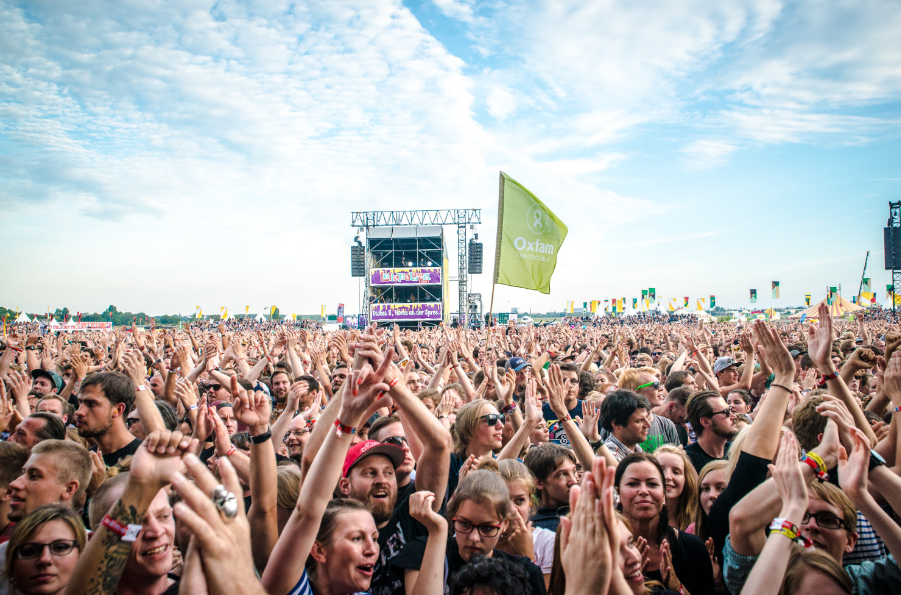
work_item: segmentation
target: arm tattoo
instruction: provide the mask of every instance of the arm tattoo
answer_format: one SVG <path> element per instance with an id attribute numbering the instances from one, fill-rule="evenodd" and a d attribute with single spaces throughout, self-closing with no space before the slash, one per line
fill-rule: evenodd
<path id="1" fill-rule="evenodd" d="M 110 595 L 114 594 L 130 553 L 132 542 L 124 541 L 116 533 L 104 528 L 102 543 L 104 552 L 103 558 L 89 581 L 88 593 L 92 595 Z M 126 506 L 118 499 L 108 516 L 125 525 L 143 523 L 144 513 L 139 513 L 135 506 Z"/>

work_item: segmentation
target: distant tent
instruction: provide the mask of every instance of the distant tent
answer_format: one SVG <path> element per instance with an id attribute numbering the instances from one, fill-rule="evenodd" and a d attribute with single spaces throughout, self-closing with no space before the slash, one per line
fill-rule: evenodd
<path id="1" fill-rule="evenodd" d="M 31 319 L 27 316 L 25 312 L 24 311 L 19 314 L 20 315 L 16 318 L 15 323 L 30 323 Z"/>
<path id="2" fill-rule="evenodd" d="M 834 318 L 838 318 L 843 317 L 851 313 L 865 309 L 836 294 L 833 299 L 833 304 L 828 306 Z M 798 319 L 805 314 L 807 319 L 814 319 L 818 318 L 818 313 L 819 305 L 828 301 L 825 299 L 803 311 L 791 316 L 790 319 Z"/>
<path id="3" fill-rule="evenodd" d="M 267 320 L 261 311 L 254 319 L 254 320 L 263 322 Z"/>
<path id="4" fill-rule="evenodd" d="M 49 326 L 54 327 L 59 327 L 60 325 L 58 321 L 54 319 L 52 319 L 49 324 Z"/>

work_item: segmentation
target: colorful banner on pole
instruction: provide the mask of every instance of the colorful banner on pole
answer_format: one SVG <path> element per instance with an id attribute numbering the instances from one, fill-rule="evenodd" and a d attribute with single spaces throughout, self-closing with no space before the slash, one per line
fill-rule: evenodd
<path id="1" fill-rule="evenodd" d="M 684 296 L 684 307 L 687 308 L 690 302 L 689 297 L 690 296 Z"/>
<path id="2" fill-rule="evenodd" d="M 750 303 L 757 303 L 757 293 L 756 289 L 751 289 L 750 292 Z"/>
<path id="3" fill-rule="evenodd" d="M 495 267 L 493 279 L 494 283 L 534 290 L 549 295 L 551 279 L 557 263 L 557 255 L 568 233 L 568 227 L 532 193 L 504 173 L 500 171 L 500 183 Z"/>
<path id="4" fill-rule="evenodd" d="M 871 303 L 875 303 L 876 299 L 876 294 L 873 292 L 862 292 L 860 298 L 861 296 L 861 304 L 865 301 Z"/>
<path id="5" fill-rule="evenodd" d="M 837 287 L 829 287 L 827 291 L 827 302 L 829 305 L 833 305 L 835 301 L 835 297 L 837 296 Z"/>
<path id="6" fill-rule="evenodd" d="M 337 310 L 337 321 L 339 324 L 343 324 L 344 320 L 344 304 L 339 303 Z"/>
<path id="7" fill-rule="evenodd" d="M 871 278 L 862 278 L 861 292 L 869 292 L 871 291 L 870 286 Z"/>
<path id="8" fill-rule="evenodd" d="M 441 303 L 388 304 L 377 303 L 372 305 L 371 310 L 371 317 L 372 321 L 409 321 L 424 320 L 437 321 L 442 319 Z"/>
<path id="9" fill-rule="evenodd" d="M 655 304 L 656 300 L 656 292 L 655 288 L 649 288 L 648 291 L 648 298 L 651 305 Z"/>
<path id="10" fill-rule="evenodd" d="M 676 308 L 676 299 L 674 298 L 670 298 L 669 300 L 669 304 L 668 308 L 670 312 L 674 312 Z"/>
<path id="11" fill-rule="evenodd" d="M 805 296 L 805 304 L 806 306 L 810 306 L 811 300 L 811 295 L 810 293 L 806 293 Z"/>
<path id="12" fill-rule="evenodd" d="M 702 311 L 704 310 L 704 306 L 705 298 L 698 298 L 697 301 L 697 309 L 698 311 Z"/>
<path id="13" fill-rule="evenodd" d="M 632 298 L 632 309 L 634 310 L 638 308 L 638 298 Z"/>
<path id="14" fill-rule="evenodd" d="M 710 295 L 710 300 L 709 304 L 711 309 L 713 309 L 715 306 L 715 295 Z"/>
<path id="15" fill-rule="evenodd" d="M 772 298 L 775 299 L 779 299 L 780 297 L 780 282 L 778 281 L 772 281 Z"/>
<path id="16" fill-rule="evenodd" d="M 441 267 L 429 267 L 427 268 L 384 268 L 372 269 L 370 275 L 370 280 L 372 285 L 412 285 L 441 284 Z"/>

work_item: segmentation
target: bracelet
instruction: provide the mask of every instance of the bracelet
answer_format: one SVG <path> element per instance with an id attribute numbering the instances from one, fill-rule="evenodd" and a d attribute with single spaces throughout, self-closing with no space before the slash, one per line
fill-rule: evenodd
<path id="1" fill-rule="evenodd" d="M 826 470 L 825 464 L 819 456 L 812 452 L 808 452 L 801 456 L 800 461 L 807 464 L 815 471 L 818 481 L 821 483 L 828 480 L 829 476 Z"/>
<path id="2" fill-rule="evenodd" d="M 893 413 L 898 413 L 896 412 L 901 411 L 901 406 L 897 407 L 896 406 L 893 410 Z"/>
<path id="3" fill-rule="evenodd" d="M 142 528 L 142 525 L 130 524 L 124 525 L 112 518 L 107 514 L 102 520 L 102 525 L 111 531 L 119 535 L 122 541 L 132 542 L 136 541 L 138 535 Z"/>
<path id="4" fill-rule="evenodd" d="M 773 387 L 783 388 L 782 389 L 790 393 L 793 392 L 793 391 L 784 386 L 780 384 L 773 383 L 769 386 L 772 388 Z"/>
<path id="5" fill-rule="evenodd" d="M 268 431 L 255 436 L 250 436 L 251 444 L 261 444 L 272 438 L 271 437 L 271 429 L 266 430 Z"/>
<path id="6" fill-rule="evenodd" d="M 229 457 L 235 453 L 237 449 L 236 448 L 233 444 L 232 444 L 227 452 L 226 451 L 225 457 Z"/>
<path id="7" fill-rule="evenodd" d="M 36 347 L 32 345 L 33 346 L 27 346 L 26 345 L 25 350 L 33 351 L 36 350 Z M 22 351 L 22 349 L 18 349 L 15 347 L 10 347 L 13 349 L 20 352 Z"/>
<path id="8" fill-rule="evenodd" d="M 832 373 L 823 375 L 823 376 L 819 382 L 818 381 L 818 386 L 825 386 L 828 380 L 834 379 L 838 377 L 838 374 L 835 372 Z"/>
<path id="9" fill-rule="evenodd" d="M 396 377 L 389 382 L 389 387 L 392 388 L 399 382 L 399 378 L 397 377 Z"/>
<path id="10" fill-rule="evenodd" d="M 337 418 L 334 423 L 336 430 L 336 434 L 340 439 L 343 435 L 345 433 L 352 435 L 356 433 L 356 428 L 351 427 L 343 424 Z"/>
<path id="11" fill-rule="evenodd" d="M 561 422 L 572 421 L 572 418 L 568 413 L 564 415 L 566 416 L 561 417 L 558 421 Z"/>
<path id="12" fill-rule="evenodd" d="M 803 547 L 808 550 L 812 549 L 813 545 L 809 539 L 802 535 L 798 527 L 786 519 L 782 518 L 775 518 L 770 525 L 770 535 L 774 534 L 780 534 L 786 536 L 792 541 L 798 543 Z"/>
<path id="13" fill-rule="evenodd" d="M 188 407 L 189 410 L 197 410 L 198 408 L 199 407 L 195 404 Z"/>
<path id="14" fill-rule="evenodd" d="M 517 410 L 517 405 L 515 401 L 508 406 L 506 406 L 502 407 L 501 412 L 505 414 L 508 414 L 513 412 Z"/>
<path id="15" fill-rule="evenodd" d="M 438 418 L 436 419 L 446 419 L 449 417 L 446 415 L 440 415 L 436 417 Z"/>
<path id="16" fill-rule="evenodd" d="M 136 391 L 141 391 L 148 390 L 144 384 L 141 384 L 136 386 Z"/>

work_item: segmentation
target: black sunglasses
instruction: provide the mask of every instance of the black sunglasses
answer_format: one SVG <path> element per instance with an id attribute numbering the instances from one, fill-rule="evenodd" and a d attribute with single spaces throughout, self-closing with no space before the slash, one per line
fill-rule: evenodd
<path id="1" fill-rule="evenodd" d="M 505 414 L 497 413 L 499 414 L 490 414 L 482 416 L 478 419 L 485 419 L 489 426 L 493 426 L 499 423 L 504 424 L 506 418 Z"/>
<path id="2" fill-rule="evenodd" d="M 403 445 L 407 443 L 406 437 L 402 436 L 390 436 L 381 441 L 381 443 L 386 444 L 391 444 L 401 448 L 403 448 Z"/>
<path id="3" fill-rule="evenodd" d="M 210 384 L 209 386 L 208 384 L 208 389 L 213 391 L 217 391 L 221 389 L 221 385 L 219 384 Z"/>

